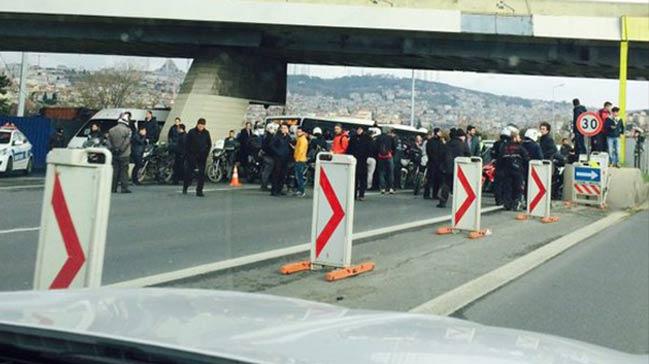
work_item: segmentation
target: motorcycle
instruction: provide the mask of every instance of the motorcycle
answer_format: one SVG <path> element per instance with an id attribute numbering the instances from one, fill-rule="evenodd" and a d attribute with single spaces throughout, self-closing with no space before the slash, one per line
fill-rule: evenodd
<path id="1" fill-rule="evenodd" d="M 229 179 L 233 168 L 236 154 L 236 147 L 229 146 L 225 148 L 223 140 L 221 140 L 216 143 L 215 147 L 212 151 L 212 162 L 207 166 L 206 173 L 209 180 L 214 183 L 220 182 L 226 178 Z"/>
<path id="2" fill-rule="evenodd" d="M 404 189 L 407 187 L 414 187 L 416 183 L 417 177 L 420 173 L 421 167 L 422 153 L 421 149 L 415 146 L 408 146 L 406 145 L 404 149 L 403 156 L 401 159 L 401 169 L 400 171 L 401 175 L 399 188 Z"/>
<path id="3" fill-rule="evenodd" d="M 174 157 L 169 151 L 167 144 L 151 144 L 146 146 L 142 159 L 142 164 L 141 168 L 134 172 L 139 183 L 143 183 L 147 179 L 152 179 L 161 184 L 167 184 L 171 183 L 173 172 Z"/>
<path id="4" fill-rule="evenodd" d="M 495 177 L 495 173 L 496 169 L 495 162 L 492 160 L 483 165 L 482 172 L 482 192 L 493 192 L 493 186 Z"/>

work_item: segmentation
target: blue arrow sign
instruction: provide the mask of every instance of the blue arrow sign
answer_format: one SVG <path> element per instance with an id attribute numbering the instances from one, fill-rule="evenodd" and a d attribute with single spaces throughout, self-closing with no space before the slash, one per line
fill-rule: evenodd
<path id="1" fill-rule="evenodd" d="M 600 182 L 601 178 L 601 168 L 581 167 L 576 167 L 574 174 L 574 179 L 578 181 L 596 182 Z"/>

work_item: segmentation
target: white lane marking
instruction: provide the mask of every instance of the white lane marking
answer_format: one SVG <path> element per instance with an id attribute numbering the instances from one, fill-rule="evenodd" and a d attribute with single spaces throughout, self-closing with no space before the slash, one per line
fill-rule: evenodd
<path id="1" fill-rule="evenodd" d="M 562 237 L 513 261 L 491 271 L 410 310 L 409 312 L 448 316 L 469 304 L 501 287 L 532 270 L 584 240 L 613 225 L 629 216 L 629 212 L 618 211 Z"/>
<path id="2" fill-rule="evenodd" d="M 4 230 L 0 230 L 0 234 L 6 234 L 24 232 L 37 231 L 41 228 L 39 227 L 30 227 L 26 228 L 16 228 Z"/>
<path id="3" fill-rule="evenodd" d="M 165 273 L 157 274 L 106 285 L 108 287 L 145 287 L 175 281 L 205 274 L 212 273 L 226 269 L 260 262 L 299 253 L 309 252 L 311 244 L 306 243 L 245 256 L 201 265 Z M 391 226 L 353 234 L 353 239 L 355 240 L 380 236 L 414 228 L 421 227 L 451 220 L 451 214 L 430 219 L 421 220 L 413 222 Z M 494 206 L 482 209 L 483 213 L 500 210 L 503 206 Z"/>
<path id="4" fill-rule="evenodd" d="M 24 189 L 28 189 L 43 188 L 44 186 L 44 184 L 39 184 L 37 185 L 26 185 L 10 186 L 0 187 L 0 190 L 11 190 Z"/>
<path id="5" fill-rule="evenodd" d="M 245 190 L 260 189 L 259 186 L 253 186 L 255 185 L 247 186 L 243 185 L 245 186 L 237 187 L 233 187 L 211 188 L 205 188 L 204 187 L 203 192 L 211 192 L 224 191 L 228 191 Z M 189 188 L 187 193 L 193 193 L 196 191 L 195 188 Z M 178 193 L 182 193 L 182 190 L 178 191 L 176 192 Z"/>

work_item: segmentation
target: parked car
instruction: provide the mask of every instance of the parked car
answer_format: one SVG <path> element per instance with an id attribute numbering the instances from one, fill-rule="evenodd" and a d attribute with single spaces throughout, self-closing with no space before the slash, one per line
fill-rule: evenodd
<path id="1" fill-rule="evenodd" d="M 24 134 L 16 128 L 12 126 L 4 126 L 0 128 L 0 173 L 6 175 L 10 174 L 14 171 L 21 171 L 26 175 L 31 173 L 33 165 L 33 160 L 32 145 Z"/>

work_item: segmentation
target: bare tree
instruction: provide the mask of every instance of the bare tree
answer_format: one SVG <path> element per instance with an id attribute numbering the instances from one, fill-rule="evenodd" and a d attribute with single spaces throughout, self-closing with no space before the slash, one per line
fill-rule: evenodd
<path id="1" fill-rule="evenodd" d="M 76 86 L 79 93 L 81 102 L 85 107 L 97 109 L 106 108 L 131 107 L 137 103 L 130 98 L 139 85 L 143 77 L 143 72 L 132 65 L 127 64 L 110 69 L 104 69 L 83 75 Z"/>

